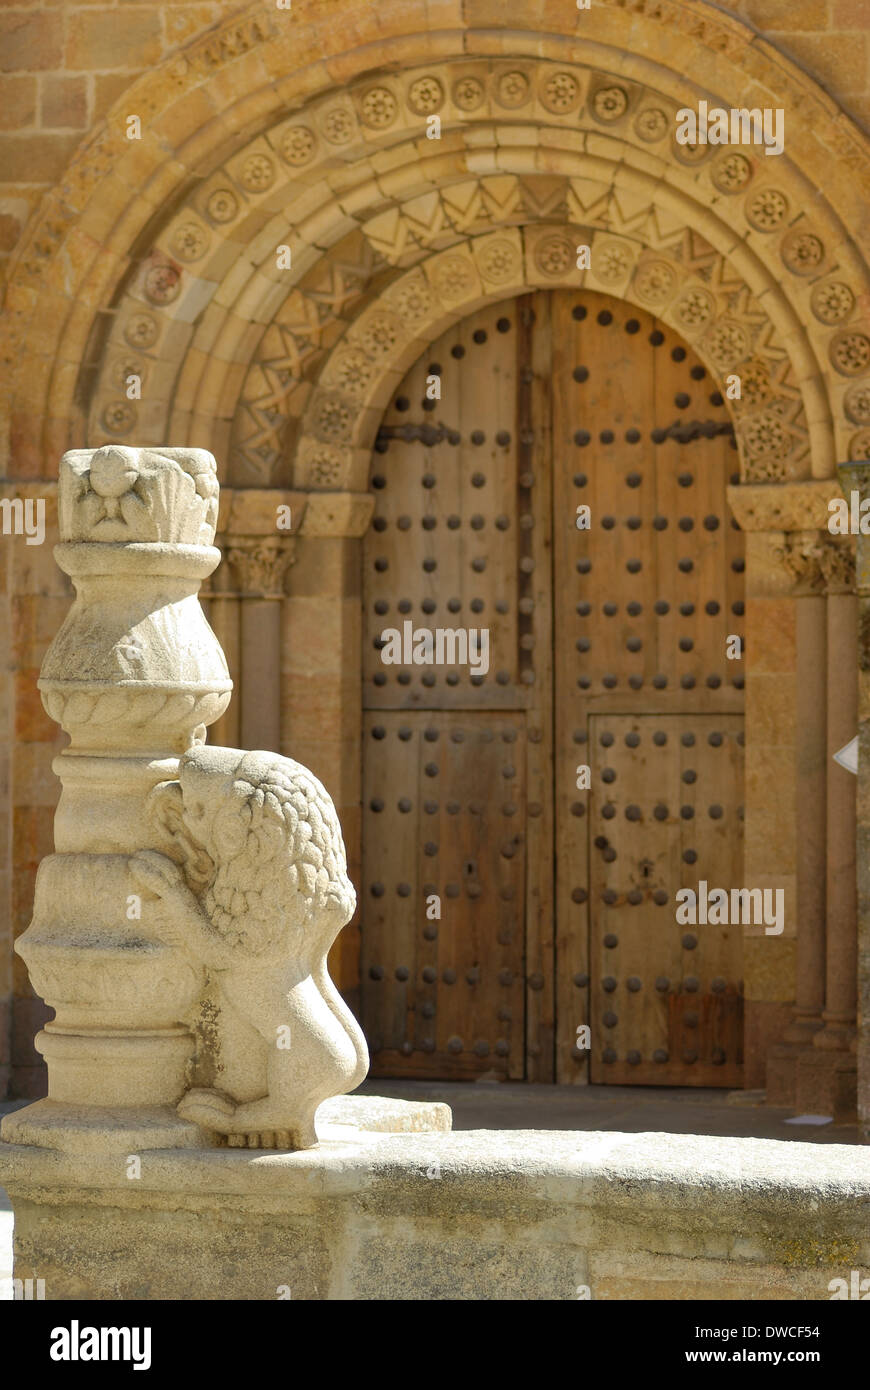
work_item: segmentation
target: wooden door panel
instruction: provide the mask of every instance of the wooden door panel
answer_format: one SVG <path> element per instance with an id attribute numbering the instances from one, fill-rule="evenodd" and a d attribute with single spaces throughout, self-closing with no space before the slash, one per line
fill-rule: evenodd
<path id="1" fill-rule="evenodd" d="M 391 710 L 367 713 L 363 737 L 378 753 L 365 759 L 363 835 L 362 978 L 363 1015 L 372 1050 L 372 1074 L 462 1079 L 490 1072 L 509 1078 L 523 1077 L 524 1027 L 523 930 L 525 883 L 525 745 L 523 716 L 506 717 L 477 712 L 430 712 L 422 719 Z M 432 894 L 440 897 L 440 919 L 426 914 Z"/>
<path id="2" fill-rule="evenodd" d="M 467 1078 L 485 1074 L 553 1080 L 553 974 L 549 478 L 527 436 L 537 426 L 546 448 L 549 426 L 549 345 L 546 298 L 536 324 L 525 299 L 487 307 L 445 333 L 406 375 L 386 413 L 373 460 L 375 515 L 363 548 L 364 636 L 363 958 L 362 1003 L 374 1074 Z M 383 632 L 407 621 L 418 630 L 485 628 L 489 635 L 489 671 L 476 675 L 461 665 L 383 664 Z M 426 898 L 441 896 L 441 921 L 426 919 Z M 427 400 L 426 378 L 440 376 L 441 400 Z M 539 368 L 518 383 L 517 360 Z"/>
<path id="3" fill-rule="evenodd" d="M 638 753 L 622 771 L 601 760 L 605 750 L 595 739 L 613 734 L 594 720 L 635 718 L 622 733 L 640 734 L 655 715 L 663 735 L 674 717 L 739 721 L 743 705 L 742 663 L 726 658 L 726 637 L 743 632 L 743 536 L 732 525 L 725 492 L 737 460 L 724 404 L 699 359 L 651 315 L 592 293 L 554 295 L 554 609 L 557 967 L 557 1079 L 565 1081 L 735 1085 L 740 1067 L 739 931 L 725 942 L 705 937 L 704 954 L 709 979 L 727 979 L 726 992 L 695 1008 L 682 1004 L 683 984 L 662 992 L 649 987 L 649 977 L 680 981 L 691 974 L 673 930 L 673 895 L 682 883 L 681 839 L 691 807 L 682 774 L 681 749 L 671 733 L 652 764 Z M 575 787 L 577 768 L 583 764 L 616 776 L 620 790 L 632 782 L 632 820 L 614 811 L 599 781 L 589 793 Z M 734 770 L 721 759 L 703 772 L 710 805 L 732 799 Z M 740 827 L 732 814 L 727 827 L 735 836 L 720 884 L 740 886 Z M 602 956 L 604 936 L 618 937 L 628 955 L 618 976 Z M 606 977 L 625 993 L 624 979 L 646 981 L 615 1009 L 600 981 Z M 725 824 L 708 822 L 697 853 L 709 859 Z M 622 877 L 647 860 L 655 890 Z M 575 1046 L 579 1023 L 591 1024 L 592 1060 Z M 683 1037 L 693 1016 L 705 1039 L 694 1049 Z M 591 507 L 590 529 L 575 526 L 578 503 Z M 664 822 L 656 820 L 655 806 L 669 807 Z M 698 1062 L 676 1062 L 696 1049 Z M 670 910 L 652 899 L 667 894 Z"/>
<path id="4" fill-rule="evenodd" d="M 654 674 L 654 617 L 646 607 L 640 616 L 631 617 L 626 606 L 643 601 L 655 582 L 655 533 L 651 527 L 649 433 L 655 407 L 655 364 L 652 351 L 638 352 L 639 334 L 628 334 L 615 325 L 610 301 L 606 296 L 558 294 L 554 308 L 554 342 L 558 345 L 554 375 L 554 437 L 557 465 L 554 478 L 555 538 L 556 683 L 559 701 L 585 704 L 592 697 L 625 689 L 629 676 L 649 682 Z M 577 530 L 577 505 L 591 508 L 591 529 Z M 637 653 L 627 653 L 626 640 L 639 635 L 643 644 Z M 635 515 L 644 523 L 634 528 Z"/>
<path id="5" fill-rule="evenodd" d="M 526 874 L 525 940 L 526 1080 L 543 1082 L 555 1081 L 555 986 L 554 837 L 552 748 L 553 726 L 552 608 L 553 596 L 552 549 L 552 356 L 554 343 L 551 318 L 552 296 L 544 294 L 523 296 L 517 303 L 517 396 L 518 486 L 515 504 L 519 537 L 518 594 L 520 660 L 519 677 L 527 692 Z"/>
<path id="6" fill-rule="evenodd" d="M 529 700 L 520 669 L 524 662 L 518 631 L 517 586 L 524 535 L 517 523 L 516 353 L 518 332 L 514 304 L 490 306 L 443 335 L 407 374 L 384 417 L 371 470 L 376 509 L 363 556 L 364 635 L 363 660 L 364 704 L 369 708 L 523 708 Z M 470 667 L 382 663 L 381 641 L 384 630 L 401 630 L 407 621 L 415 628 L 487 628 L 489 635 L 489 670 L 476 675 Z M 440 377 L 441 400 L 426 399 L 426 380 L 431 374 Z"/>
<path id="7" fill-rule="evenodd" d="M 698 437 L 685 443 L 657 437 L 675 426 L 728 427 L 727 413 L 702 365 L 649 315 L 621 306 L 613 313 L 605 296 L 583 295 L 584 318 L 574 319 L 577 296 L 560 296 L 555 315 L 554 337 L 563 345 L 559 376 L 554 388 L 554 437 L 559 465 L 554 472 L 556 684 L 560 702 L 579 701 L 589 708 L 666 709 L 677 697 L 680 708 L 742 710 L 743 669 L 726 659 L 726 635 L 742 631 L 743 536 L 732 524 L 725 491 L 737 462 L 730 436 Z M 613 375 L 626 375 L 626 344 L 632 344 L 631 395 L 613 389 Z M 591 529 L 576 530 L 576 505 L 591 506 Z"/>
<path id="8" fill-rule="evenodd" d="M 742 926 L 682 925 L 676 921 L 676 889 L 697 889 L 702 878 L 713 888 L 739 886 L 742 862 L 742 719 L 738 716 L 597 716 L 590 719 L 591 793 L 589 797 L 592 1080 L 612 1084 L 739 1086 L 742 1078 Z"/>

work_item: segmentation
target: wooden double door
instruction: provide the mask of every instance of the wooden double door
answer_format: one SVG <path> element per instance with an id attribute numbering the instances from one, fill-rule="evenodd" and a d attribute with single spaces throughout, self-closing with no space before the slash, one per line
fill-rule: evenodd
<path id="1" fill-rule="evenodd" d="M 375 1075 L 457 1079 L 485 1075 L 542 1081 L 739 1086 L 742 1078 L 741 927 L 678 923 L 675 896 L 680 887 L 742 887 L 743 662 L 733 639 L 743 636 L 743 539 L 728 511 L 725 487 L 736 480 L 737 459 L 727 409 L 696 354 L 652 316 L 593 292 L 551 291 L 490 305 L 445 333 L 408 373 L 385 416 L 373 460 L 375 515 L 364 544 L 362 1010 Z"/>

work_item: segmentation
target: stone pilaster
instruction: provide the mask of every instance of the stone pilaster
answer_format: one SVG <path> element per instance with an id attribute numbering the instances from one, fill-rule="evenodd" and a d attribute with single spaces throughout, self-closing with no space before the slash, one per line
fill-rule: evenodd
<path id="1" fill-rule="evenodd" d="M 752 620 L 748 622 L 747 721 L 747 762 L 750 769 L 771 739 L 788 748 L 792 763 L 795 911 L 791 931 L 752 945 L 768 964 L 765 970 L 755 958 L 747 964 L 747 1031 L 758 1014 L 754 1031 L 766 1055 L 766 1084 L 769 1103 L 823 1109 L 819 1086 L 815 1086 L 813 1107 L 804 1106 L 811 1072 L 804 1071 L 803 1087 L 798 1086 L 803 1063 L 817 1064 L 821 1054 L 812 1044 L 825 1028 L 826 979 L 832 952 L 840 961 L 849 935 L 848 870 L 841 852 L 847 793 L 834 779 L 843 770 L 831 764 L 832 743 L 844 712 L 840 693 L 852 659 L 843 642 L 848 609 L 853 550 L 850 539 L 833 537 L 828 531 L 828 501 L 840 493 L 834 481 L 745 486 L 728 490 L 735 515 L 747 534 L 747 599 L 750 615 L 758 605 L 769 612 L 768 630 L 790 628 L 794 635 L 793 669 L 783 674 L 792 690 L 790 728 L 783 729 L 783 691 L 769 681 L 766 688 L 755 669 Z M 751 790 L 747 795 L 747 884 L 753 855 L 765 862 L 778 853 L 775 844 L 753 842 Z M 780 780 L 753 780 L 749 771 L 747 780 L 762 806 L 784 795 Z M 843 925 L 835 947 L 829 942 L 825 923 L 832 912 Z M 843 1095 L 836 1106 L 830 1086 L 823 1113 L 844 1109 Z M 759 981 L 753 985 L 752 968 L 758 969 Z"/>
<path id="2" fill-rule="evenodd" d="M 795 693 L 796 755 L 796 780 L 799 791 L 795 807 L 795 829 L 800 851 L 797 863 L 797 935 L 795 1015 L 780 1044 L 772 1047 L 768 1055 L 767 1091 L 770 1103 L 794 1105 L 796 1090 L 796 1054 L 811 1043 L 813 1034 L 822 1027 L 825 973 L 825 944 L 827 689 L 827 618 L 824 594 L 811 591 L 795 595 L 797 651 Z"/>
<path id="3" fill-rule="evenodd" d="M 853 1043 L 857 1064 L 857 1105 L 859 1126 L 864 1140 L 870 1139 L 870 537 L 859 534 L 856 540 L 855 586 L 857 593 L 857 687 L 859 754 L 857 785 L 856 840 L 857 936 L 855 969 L 856 977 L 856 1038 Z M 853 489 L 858 491 L 862 504 L 870 498 L 870 461 L 839 465 L 838 474 L 843 492 L 847 498 Z"/>
<path id="4" fill-rule="evenodd" d="M 798 661 L 798 699 L 801 706 L 797 752 L 798 770 L 797 822 L 800 847 L 796 1000 L 795 1016 L 781 1043 L 771 1049 L 768 1062 L 768 1101 L 793 1106 L 802 1113 L 831 1114 L 847 1120 L 854 1106 L 854 1063 L 830 1055 L 849 1048 L 850 1032 L 842 1039 L 834 1027 L 844 1013 L 844 965 L 854 948 L 854 787 L 848 774 L 833 761 L 833 753 L 852 737 L 856 721 L 855 701 L 842 674 L 854 665 L 854 637 L 850 637 L 854 616 L 854 555 L 851 540 L 832 536 L 826 528 L 791 532 L 783 536 L 782 563 L 794 581 L 795 602 L 800 616 L 811 606 L 824 641 L 808 640 Z"/>
<path id="5" fill-rule="evenodd" d="M 826 856 L 825 891 L 826 922 L 823 1026 L 813 1033 L 812 1046 L 800 1054 L 797 1067 L 795 1106 L 802 1113 L 832 1114 L 838 1121 L 854 1118 L 856 1079 L 855 1059 L 850 1049 L 855 1030 L 856 876 L 855 872 L 856 788 L 854 776 L 834 762 L 833 754 L 854 738 L 857 727 L 857 681 L 855 674 L 857 639 L 853 543 L 822 533 L 816 545 L 826 594 L 827 623 Z"/>

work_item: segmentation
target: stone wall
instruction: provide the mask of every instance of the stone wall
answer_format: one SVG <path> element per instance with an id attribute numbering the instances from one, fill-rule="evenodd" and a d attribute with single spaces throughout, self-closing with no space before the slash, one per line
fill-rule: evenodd
<path id="1" fill-rule="evenodd" d="M 34 994 L 22 959 L 12 953 L 12 942 L 30 922 L 37 868 L 42 858 L 54 851 L 53 823 L 60 787 L 50 764 L 66 740 L 43 709 L 36 683 L 43 656 L 63 621 L 73 596 L 71 584 L 55 563 L 52 551 L 57 539 L 56 485 L 0 485 L 0 497 L 45 498 L 45 543 L 29 546 L 22 539 L 0 538 L 0 650 L 5 655 L 0 680 L 0 712 L 4 724 L 0 755 L 0 827 L 4 850 L 0 876 L 0 1096 L 5 1095 L 14 1067 L 17 1094 L 41 1094 L 45 1086 L 45 1066 L 33 1047 L 33 1038 L 50 1013 Z"/>

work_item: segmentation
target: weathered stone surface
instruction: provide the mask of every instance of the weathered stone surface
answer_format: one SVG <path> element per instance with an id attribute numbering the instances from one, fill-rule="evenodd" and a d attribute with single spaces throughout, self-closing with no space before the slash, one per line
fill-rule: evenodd
<path id="1" fill-rule="evenodd" d="M 171 920 L 164 930 L 210 973 L 199 1007 L 197 1085 L 181 1098 L 179 1115 L 248 1147 L 300 1148 L 315 1143 L 314 1114 L 321 1101 L 361 1083 L 369 1065 L 363 1033 L 327 975 L 326 955 L 339 931 L 353 914 L 357 897 L 347 876 L 345 853 L 335 809 L 322 784 L 303 766 L 273 753 L 202 747 L 189 750 L 180 760 L 178 779 L 156 787 L 153 806 L 185 856 L 185 873 L 170 858 L 147 851 L 135 856 L 130 868 L 137 881 L 159 897 Z"/>
<path id="2" fill-rule="evenodd" d="M 371 1096 L 343 1095 L 324 1101 L 317 1110 L 316 1121 L 318 1133 L 325 1138 L 325 1127 L 340 1126 L 366 1131 L 391 1133 L 410 1132 L 449 1132 L 451 1128 L 451 1111 L 449 1106 L 440 1102 L 416 1102 Z"/>
<path id="3" fill-rule="evenodd" d="M 556 1299 L 599 1298 L 828 1298 L 831 1278 L 870 1269 L 870 1151 L 855 1147 L 653 1134 L 470 1131 L 466 1132 L 362 1136 L 290 1155 L 156 1150 L 143 1155 L 140 1179 L 128 1181 L 122 1161 L 0 1146 L 0 1177 L 15 1202 L 16 1275 L 46 1279 L 46 1297 L 248 1300 L 298 1299 Z"/>

